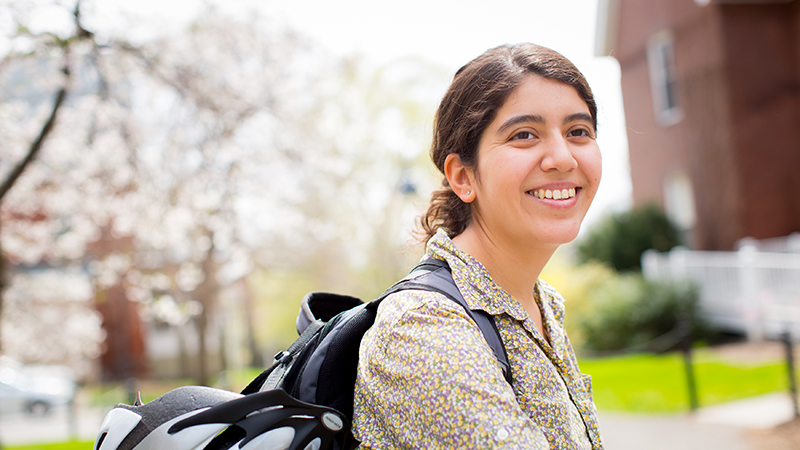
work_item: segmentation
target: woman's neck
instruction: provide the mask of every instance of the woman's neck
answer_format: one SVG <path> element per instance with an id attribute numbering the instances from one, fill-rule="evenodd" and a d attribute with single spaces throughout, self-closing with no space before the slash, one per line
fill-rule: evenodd
<path id="1" fill-rule="evenodd" d="M 557 245 L 538 246 L 525 245 L 525 243 L 507 242 L 491 236 L 473 222 L 465 231 L 453 239 L 455 246 L 460 250 L 468 254 L 484 265 L 495 282 L 504 289 L 527 309 L 534 301 L 534 288 L 540 274 L 546 264 L 556 249 Z"/>

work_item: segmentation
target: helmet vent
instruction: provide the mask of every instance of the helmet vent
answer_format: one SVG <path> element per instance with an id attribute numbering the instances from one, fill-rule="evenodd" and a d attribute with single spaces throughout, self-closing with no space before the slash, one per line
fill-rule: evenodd
<path id="1" fill-rule="evenodd" d="M 108 433 L 107 432 L 103 432 L 98 438 L 94 448 L 96 449 L 94 450 L 99 450 L 102 445 L 102 444 Z"/>
<path id="2" fill-rule="evenodd" d="M 246 435 L 246 431 L 240 427 L 234 425 L 229 427 L 215 437 L 209 444 L 205 446 L 203 450 L 227 450 L 233 448 L 235 444 L 242 440 Z"/>

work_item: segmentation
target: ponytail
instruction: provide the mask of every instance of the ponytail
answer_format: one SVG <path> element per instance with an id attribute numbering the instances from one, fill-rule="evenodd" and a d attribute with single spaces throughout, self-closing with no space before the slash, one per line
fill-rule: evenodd
<path id="1" fill-rule="evenodd" d="M 442 187 L 436 190 L 432 194 L 430 204 L 425 214 L 419 218 L 421 230 L 419 233 L 420 241 L 426 242 L 435 235 L 438 229 L 442 228 L 446 230 L 449 237 L 454 237 L 462 233 L 466 228 L 470 220 L 471 214 L 470 205 L 462 201 L 453 190 L 445 178 L 442 183 Z"/>

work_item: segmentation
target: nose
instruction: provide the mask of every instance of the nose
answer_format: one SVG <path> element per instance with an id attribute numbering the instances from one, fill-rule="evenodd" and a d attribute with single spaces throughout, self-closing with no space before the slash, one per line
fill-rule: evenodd
<path id="1" fill-rule="evenodd" d="M 563 136 L 558 135 L 551 140 L 542 159 L 541 164 L 542 170 L 546 172 L 551 171 L 568 172 L 577 168 L 578 164 L 576 159 L 574 158 L 569 144 Z"/>

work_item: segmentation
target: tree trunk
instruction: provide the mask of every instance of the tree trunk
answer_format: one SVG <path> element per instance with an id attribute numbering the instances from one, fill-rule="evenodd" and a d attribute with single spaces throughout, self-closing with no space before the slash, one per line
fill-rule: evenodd
<path id="1" fill-rule="evenodd" d="M 244 296 L 245 318 L 245 322 L 247 329 L 247 343 L 250 356 L 249 367 L 254 368 L 264 368 L 264 358 L 256 342 L 255 331 L 255 315 L 252 290 L 246 279 L 241 281 L 244 283 Z"/>
<path id="2" fill-rule="evenodd" d="M 204 309 L 196 319 L 198 334 L 198 366 L 197 381 L 198 385 L 205 386 L 209 386 L 208 356 L 207 345 L 207 313 L 204 306 Z"/>
<path id="3" fill-rule="evenodd" d="M 206 236 L 210 239 L 211 243 L 202 262 L 202 271 L 204 276 L 203 280 L 195 291 L 195 295 L 202 305 L 202 310 L 197 318 L 198 332 L 199 361 L 198 384 L 208 386 L 210 381 L 209 365 L 208 342 L 207 343 L 209 325 L 212 321 L 213 316 L 216 312 L 216 304 L 218 288 L 216 278 L 216 266 L 213 260 L 213 255 L 215 248 L 213 242 L 213 232 L 206 230 Z"/>

